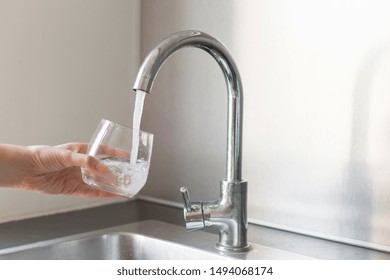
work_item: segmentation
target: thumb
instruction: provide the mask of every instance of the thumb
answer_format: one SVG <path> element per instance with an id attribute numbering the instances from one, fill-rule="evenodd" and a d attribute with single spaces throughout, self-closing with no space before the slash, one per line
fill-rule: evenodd
<path id="1" fill-rule="evenodd" d="M 68 150 L 64 150 L 60 149 L 62 150 L 58 153 L 58 161 L 62 168 L 75 167 L 73 166 L 85 168 L 87 170 L 94 173 L 103 172 L 108 170 L 108 167 L 101 162 L 101 161 L 94 157 L 89 155 L 82 154 Z"/>
<path id="2" fill-rule="evenodd" d="M 35 155 L 37 166 L 40 170 L 44 170 L 45 172 L 49 172 L 56 171 L 71 167 L 80 167 L 84 168 L 89 171 L 95 173 L 107 171 L 108 167 L 102 163 L 97 159 L 91 156 L 69 150 L 59 148 L 49 147 L 44 147 L 38 151 Z"/>
<path id="3" fill-rule="evenodd" d="M 51 148 L 45 148 L 36 154 L 37 161 L 43 170 L 50 171 L 55 171 L 64 169 L 70 167 L 85 167 L 86 165 L 87 155 L 74 152 L 67 150 L 55 148 L 49 147 Z"/>

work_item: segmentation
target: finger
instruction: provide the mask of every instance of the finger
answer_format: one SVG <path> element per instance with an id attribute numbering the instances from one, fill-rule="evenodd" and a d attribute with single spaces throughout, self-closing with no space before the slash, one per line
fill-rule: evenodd
<path id="1" fill-rule="evenodd" d="M 57 148 L 68 150 L 79 153 L 83 153 L 84 154 L 86 153 L 88 148 L 88 144 L 84 143 L 70 142 L 72 143 L 67 143 L 55 146 Z"/>
<path id="2" fill-rule="evenodd" d="M 67 150 L 58 149 L 58 152 L 57 150 L 55 155 L 56 159 L 57 164 L 58 162 L 59 167 L 66 168 L 75 166 L 80 167 L 86 167 L 86 165 L 87 161 L 90 156 L 83 154 L 78 153 Z"/>
<path id="3" fill-rule="evenodd" d="M 130 155 L 129 154 L 126 150 L 107 145 L 103 144 L 100 144 L 97 153 L 98 155 L 102 155 L 118 157 L 127 157 Z M 75 143 L 68 143 L 56 146 L 58 148 L 64 149 L 79 153 L 83 153 L 83 154 L 87 153 L 88 148 L 88 144 L 83 143 L 79 143 L 73 142 Z"/>
<path id="4" fill-rule="evenodd" d="M 84 163 L 82 167 L 86 169 L 88 171 L 94 173 L 105 173 L 110 171 L 110 169 L 101 161 L 94 157 L 90 156 L 86 156 Z"/>
<path id="5" fill-rule="evenodd" d="M 86 167 L 86 161 L 89 156 L 68 150 L 64 149 L 45 149 L 40 155 L 40 162 L 44 162 L 44 166 L 47 171 L 51 171 L 64 169 L 70 167 Z"/>
<path id="6" fill-rule="evenodd" d="M 103 155 L 115 157 L 128 157 L 129 155 L 129 153 L 125 150 L 118 148 L 102 144 L 99 147 L 98 152 L 96 152 L 100 155 Z"/>
<path id="7" fill-rule="evenodd" d="M 57 170 L 63 169 L 71 167 L 81 167 L 85 169 L 89 172 L 96 173 L 109 173 L 110 171 L 109 167 L 105 165 L 102 161 L 92 156 L 71 152 L 72 151 L 63 150 L 57 154 L 56 164 Z"/>

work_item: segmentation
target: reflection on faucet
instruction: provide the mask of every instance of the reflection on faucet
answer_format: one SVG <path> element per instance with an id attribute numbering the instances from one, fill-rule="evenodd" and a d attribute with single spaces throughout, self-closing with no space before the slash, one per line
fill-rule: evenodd
<path id="1" fill-rule="evenodd" d="M 150 93 L 156 76 L 163 63 L 176 51 L 184 47 L 196 47 L 204 50 L 212 56 L 220 66 L 224 74 L 227 85 L 228 95 L 228 126 L 226 162 L 226 178 L 221 181 L 220 192 L 220 197 L 217 201 L 191 203 L 186 186 L 181 188 L 185 205 L 184 212 L 187 230 L 196 230 L 208 227 L 216 227 L 219 231 L 219 241 L 216 247 L 224 251 L 244 251 L 249 249 L 247 242 L 247 182 L 242 180 L 241 176 L 242 134 L 242 115 L 243 103 L 241 79 L 236 65 L 231 55 L 221 42 L 209 35 L 198 31 L 183 31 L 171 35 L 166 38 L 149 53 L 139 70 L 133 89 L 140 90 Z"/>

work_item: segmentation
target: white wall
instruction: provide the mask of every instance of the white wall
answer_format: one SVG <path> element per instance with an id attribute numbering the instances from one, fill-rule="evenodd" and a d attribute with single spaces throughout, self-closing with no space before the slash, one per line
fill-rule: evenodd
<path id="1" fill-rule="evenodd" d="M 199 0 L 187 1 L 173 0 L 169 1 L 143 0 L 142 5 L 142 53 L 143 57 L 159 41 L 169 34 L 182 29 L 198 29 L 217 37 L 230 49 L 240 69 L 244 87 L 244 133 L 243 176 L 249 183 L 249 216 L 251 221 L 329 238 L 354 242 L 390 251 L 390 189 L 390 148 L 389 143 L 390 111 L 390 22 L 388 2 L 379 0 L 351 1 L 223 0 L 215 1 Z M 226 94 L 225 83 L 216 63 L 205 53 L 197 49 L 185 49 L 176 54 L 163 66 L 151 95 L 146 97 L 143 121 L 143 128 L 155 133 L 155 146 L 148 186 L 144 190 L 144 195 L 181 203 L 179 186 L 187 185 L 194 200 L 216 199 L 218 192 L 218 180 L 224 176 L 226 137 Z"/>
<path id="2" fill-rule="evenodd" d="M 131 90 L 139 63 L 139 17 L 140 9 L 138 0 L 54 0 L 0 0 L 0 142 L 25 145 L 40 144 L 54 145 L 72 141 L 88 142 L 100 118 L 107 118 L 127 125 L 131 124 L 133 98 Z M 45 195 L 25 191 L 0 188 L 0 222 L 119 201 L 116 199 L 108 200 Z"/>

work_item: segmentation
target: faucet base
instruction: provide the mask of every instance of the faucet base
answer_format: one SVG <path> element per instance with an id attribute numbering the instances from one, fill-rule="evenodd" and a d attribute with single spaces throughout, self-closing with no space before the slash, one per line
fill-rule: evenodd
<path id="1" fill-rule="evenodd" d="M 247 246 L 241 247 L 236 247 L 226 246 L 219 243 L 217 243 L 216 246 L 216 248 L 222 252 L 228 252 L 235 253 L 246 252 L 250 250 L 251 250 L 251 248 L 250 244 L 245 245 Z"/>
<path id="2" fill-rule="evenodd" d="M 247 181 L 238 181 L 230 182 L 222 179 L 220 189 L 220 200 L 209 202 L 203 202 L 203 214 L 205 227 L 213 227 L 219 230 L 219 241 L 216 246 L 220 251 L 236 251 L 236 252 L 250 250 L 247 241 L 247 190 Z"/>

